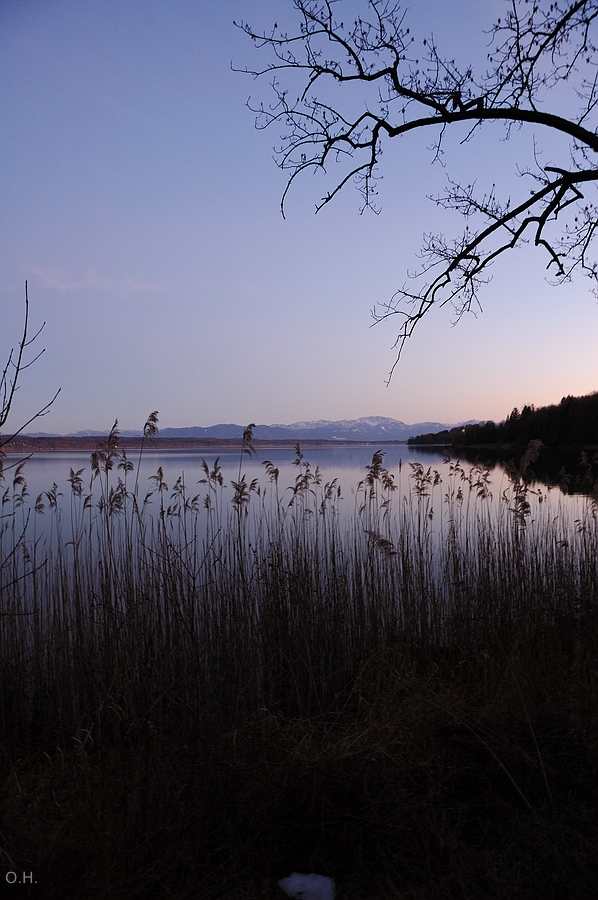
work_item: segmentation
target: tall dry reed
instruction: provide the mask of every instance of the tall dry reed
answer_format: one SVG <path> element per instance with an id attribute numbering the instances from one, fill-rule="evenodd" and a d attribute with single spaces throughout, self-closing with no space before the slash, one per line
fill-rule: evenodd
<path id="1" fill-rule="evenodd" d="M 0 538 L 0 707 L 2 788 L 0 854 L 7 870 L 35 870 L 47 897 L 252 896 L 268 896 L 286 868 L 323 868 L 346 882 L 346 896 L 365 896 L 374 877 L 379 896 L 501 896 L 501 883 L 524 896 L 538 896 L 566 876 L 569 896 L 583 896 L 595 870 L 596 808 L 587 791 L 597 765 L 596 612 L 598 597 L 598 517 L 591 501 L 575 520 L 562 502 L 529 487 L 521 471 L 510 470 L 501 486 L 491 485 L 488 469 L 447 460 L 440 471 L 414 464 L 394 478 L 377 451 L 356 489 L 350 513 L 337 479 L 326 482 L 297 446 L 295 483 L 283 489 L 276 466 L 266 461 L 264 482 L 245 477 L 242 458 L 253 450 L 251 427 L 244 434 L 238 475 L 229 500 L 218 459 L 191 490 L 182 476 L 168 486 L 159 467 L 146 492 L 140 489 L 138 469 L 120 446 L 117 425 L 91 456 L 90 479 L 71 469 L 68 501 L 55 484 L 33 501 L 28 497 L 25 465 L 5 470 Z M 559 858 L 532 878 L 548 851 Z M 154 413 L 145 434 L 152 438 L 158 421 Z M 478 845 L 478 829 L 485 830 L 490 846 Z M 524 852 L 512 836 L 529 841 Z"/>

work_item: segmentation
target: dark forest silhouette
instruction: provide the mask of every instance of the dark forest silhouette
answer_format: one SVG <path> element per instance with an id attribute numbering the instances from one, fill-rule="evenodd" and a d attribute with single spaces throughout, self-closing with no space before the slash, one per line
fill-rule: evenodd
<path id="1" fill-rule="evenodd" d="M 532 405 L 526 405 L 520 410 L 516 407 L 505 420 L 497 424 L 493 421 L 459 427 L 435 433 L 421 434 L 409 439 L 409 444 L 426 444 L 459 447 L 504 447 L 524 449 L 532 440 L 540 440 L 546 447 L 561 448 L 598 446 L 598 392 L 579 397 L 566 396 L 557 404 L 536 408 Z"/>

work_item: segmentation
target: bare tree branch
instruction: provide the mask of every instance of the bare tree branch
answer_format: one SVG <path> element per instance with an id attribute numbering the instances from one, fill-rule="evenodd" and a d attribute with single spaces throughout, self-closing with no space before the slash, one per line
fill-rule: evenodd
<path id="1" fill-rule="evenodd" d="M 424 235 L 421 270 L 386 303 L 372 312 L 376 322 L 398 314 L 403 320 L 396 341 L 397 357 L 389 379 L 408 337 L 432 306 L 452 302 L 458 318 L 478 303 L 478 290 L 488 279 L 488 267 L 506 251 L 530 240 L 547 254 L 547 268 L 555 282 L 567 281 L 579 269 L 598 286 L 598 266 L 590 254 L 598 219 L 595 206 L 584 194 L 598 178 L 598 136 L 595 119 L 598 102 L 598 57 L 594 37 L 598 13 L 598 0 L 506 0 L 506 14 L 492 26 L 487 71 L 478 76 L 441 54 L 432 38 L 423 39 L 421 60 L 416 57 L 416 44 L 399 3 L 388 0 L 363 0 L 365 13 L 348 27 L 339 17 L 344 0 L 291 0 L 298 17 L 298 29 L 289 34 L 275 26 L 268 32 L 254 30 L 246 21 L 238 24 L 258 48 L 270 51 L 271 60 L 264 68 L 249 72 L 256 78 L 269 76 L 275 103 L 252 106 L 258 128 L 281 127 L 281 144 L 276 149 L 278 165 L 289 173 L 281 204 L 282 214 L 290 186 L 305 170 L 327 170 L 333 162 L 343 171 L 331 190 L 315 205 L 317 212 L 353 181 L 363 196 L 363 208 L 375 208 L 377 171 L 384 141 L 419 130 L 436 132 L 432 151 L 438 158 L 446 131 L 460 123 L 471 124 L 463 143 L 488 122 L 504 122 L 509 136 L 511 127 L 538 126 L 541 133 L 561 134 L 570 140 L 564 165 L 540 165 L 536 150 L 532 164 L 519 173 L 526 181 L 525 199 L 499 201 L 495 184 L 486 196 L 477 198 L 473 186 L 450 181 L 445 195 L 433 198 L 439 206 L 460 212 L 467 222 L 461 236 L 449 241 L 442 235 Z M 280 80 L 298 74 L 304 85 L 294 101 Z M 331 92 L 330 85 L 344 86 L 341 101 Z M 557 86 L 568 89 L 567 105 L 563 101 L 563 90 L 549 94 Z M 364 100 L 364 89 L 374 91 Z"/>
<path id="2" fill-rule="evenodd" d="M 29 337 L 29 313 L 28 284 L 26 280 L 25 285 L 25 314 L 22 335 L 16 349 L 12 349 L 0 376 L 0 428 L 5 424 L 9 416 L 17 389 L 20 375 L 37 361 L 44 352 L 44 348 L 27 362 L 25 356 L 26 350 L 33 345 L 45 326 L 45 321 L 33 337 Z M 28 426 L 37 419 L 47 414 L 60 392 L 58 388 L 53 398 L 24 423 L 10 436 L 0 438 L 0 449 L 6 446 Z"/>

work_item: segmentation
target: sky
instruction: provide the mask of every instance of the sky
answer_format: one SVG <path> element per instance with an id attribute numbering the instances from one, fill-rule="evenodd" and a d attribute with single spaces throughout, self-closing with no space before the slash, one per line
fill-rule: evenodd
<path id="1" fill-rule="evenodd" d="M 418 325 L 387 388 L 386 379 L 395 358 L 396 318 L 372 327 L 371 308 L 388 300 L 415 268 L 424 232 L 459 233 L 462 220 L 426 198 L 443 190 L 448 175 L 521 192 L 516 165 L 527 162 L 535 139 L 559 161 L 567 148 L 526 127 L 504 140 L 504 127 L 490 125 L 471 144 L 461 145 L 464 134 L 449 135 L 443 164 L 433 163 L 429 135 L 414 134 L 386 146 L 382 160 L 378 215 L 360 211 L 360 194 L 350 186 L 315 216 L 323 182 L 310 174 L 294 182 L 283 219 L 279 209 L 286 178 L 272 159 L 281 132 L 257 129 L 247 103 L 272 102 L 268 79 L 256 80 L 231 68 L 260 67 L 269 61 L 232 22 L 246 20 L 259 29 L 294 20 L 292 0 L 19 0 L 1 0 L 0 19 L 0 361 L 19 340 L 27 279 L 33 332 L 46 323 L 35 345 L 46 352 L 22 376 L 7 428 L 16 428 L 61 389 L 49 413 L 27 430 L 62 433 L 110 427 L 116 418 L 123 429 L 141 428 L 151 410 L 159 410 L 161 427 L 206 426 L 223 422 L 268 424 L 384 415 L 407 422 L 504 419 L 515 405 L 558 403 L 562 397 L 598 391 L 598 305 L 583 277 L 559 288 L 547 284 L 544 257 L 526 246 L 493 266 L 492 281 L 481 291 L 482 313 L 455 321 L 450 308 L 436 309 Z M 414 35 L 430 35 L 456 59 L 484 65 L 488 28 L 504 8 L 503 0 L 411 0 L 406 13 Z M 348 17 L 364 3 L 344 0 Z"/>

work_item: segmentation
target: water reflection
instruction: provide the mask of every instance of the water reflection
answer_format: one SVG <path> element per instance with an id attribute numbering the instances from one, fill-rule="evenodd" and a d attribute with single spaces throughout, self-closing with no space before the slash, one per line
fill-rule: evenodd
<path id="1" fill-rule="evenodd" d="M 427 626 L 432 600 L 439 629 L 453 602 L 466 603 L 460 586 L 506 578 L 510 570 L 549 573 L 566 552 L 581 585 L 580 565 L 595 566 L 596 505 L 591 498 L 527 484 L 514 467 L 454 461 L 424 449 L 395 444 L 386 446 L 308 447 L 305 454 L 286 447 L 260 448 L 256 456 L 240 456 L 239 451 L 155 451 L 128 456 L 120 448 L 96 456 L 94 466 L 87 453 L 37 454 L 24 464 L 10 458 L 4 477 L 3 511 L 0 523 L 0 591 L 5 610 L 25 615 L 39 603 L 48 610 L 57 597 L 75 595 L 118 608 L 131 602 L 146 581 L 153 589 L 168 576 L 174 587 L 194 598 L 200 589 L 216 603 L 222 596 L 210 588 L 224 578 L 245 586 L 251 597 L 275 571 L 288 587 L 296 568 L 317 574 L 319 593 L 327 598 L 330 585 L 351 575 L 356 590 L 374 602 L 382 582 L 388 586 L 388 603 L 407 592 L 423 609 L 420 627 Z"/>
<path id="2" fill-rule="evenodd" d="M 528 484 L 557 488 L 564 494 L 598 495 L 598 452 L 593 448 L 558 448 L 541 446 L 537 457 L 531 465 L 526 468 L 525 479 Z M 503 471 L 508 468 L 510 463 L 518 470 L 521 465 L 521 461 L 526 451 L 500 451 L 496 449 L 460 447 L 451 452 L 470 465 L 480 463 L 494 470 L 499 469 Z M 436 466 L 439 452 L 437 448 L 422 446 L 417 448 L 422 458 L 429 460 L 429 464 Z M 410 451 L 416 448 L 409 447 Z"/>
<path id="3" fill-rule="evenodd" d="M 420 462 L 440 466 L 443 458 L 442 452 L 429 453 L 426 448 L 413 448 L 397 444 L 372 446 L 302 446 L 302 453 L 313 469 L 318 468 L 325 482 L 338 477 L 344 496 L 350 496 L 352 491 L 362 479 L 375 451 L 381 449 L 384 454 L 384 465 L 398 480 L 402 469 L 410 462 Z M 240 453 L 238 449 L 224 447 L 215 449 L 193 450 L 145 450 L 139 465 L 139 451 L 127 451 L 127 457 L 133 465 L 135 477 L 139 466 L 139 481 L 140 493 L 150 488 L 150 477 L 155 475 L 158 468 L 162 469 L 164 480 L 170 488 L 181 476 L 190 491 L 194 490 L 204 475 L 202 464 L 204 458 L 211 468 L 217 458 L 227 487 L 239 476 Z M 28 459 L 24 470 L 29 497 L 33 498 L 57 485 L 59 493 L 70 493 L 69 470 L 83 470 L 81 476 L 90 494 L 94 492 L 89 452 L 59 451 L 34 454 Z M 250 480 L 257 477 L 266 483 L 264 462 L 271 461 L 279 471 L 279 484 L 285 488 L 293 484 L 297 473 L 295 448 L 289 447 L 258 447 L 254 457 L 243 456 L 242 469 Z M 15 469 L 7 470 L 23 458 L 15 454 L 8 454 L 5 466 L 5 488 L 10 485 Z M 111 476 L 124 475 L 115 467 Z"/>
<path id="4" fill-rule="evenodd" d="M 235 502 L 235 484 L 244 472 L 247 487 L 263 502 L 291 505 L 299 484 L 308 472 L 307 485 L 313 499 L 335 486 L 335 515 L 351 518 L 363 503 L 364 482 L 376 450 L 383 454 L 381 463 L 394 483 L 393 501 L 386 510 L 389 519 L 403 500 L 413 495 L 426 500 L 427 514 L 441 524 L 446 504 L 484 502 L 490 516 L 496 516 L 500 505 L 516 502 L 505 494 L 517 495 L 519 485 L 532 516 L 556 486 L 561 499 L 559 509 L 574 517 L 580 516 L 598 477 L 598 457 L 592 460 L 573 452 L 559 456 L 544 449 L 526 467 L 523 479 L 517 470 L 522 459 L 510 463 L 506 456 L 479 450 L 462 451 L 460 465 L 450 460 L 442 449 L 394 444 L 378 446 L 371 444 L 356 446 L 303 446 L 301 459 L 293 447 L 257 447 L 255 456 L 241 456 L 239 450 L 229 447 L 205 450 L 146 450 L 141 457 L 138 450 L 116 456 L 107 470 L 94 474 L 89 452 L 67 451 L 36 453 L 25 461 L 15 453 L 6 455 L 2 488 L 4 521 L 10 517 L 35 540 L 60 527 L 72 528 L 81 517 L 81 508 L 94 509 L 111 503 L 118 514 L 120 504 L 142 505 L 150 516 L 165 504 L 167 509 L 184 497 L 204 524 L 217 486 L 221 508 Z M 206 476 L 217 466 L 219 483 Z"/>

